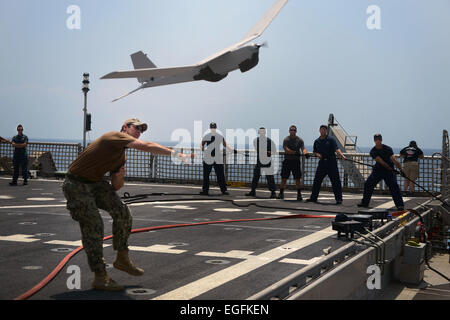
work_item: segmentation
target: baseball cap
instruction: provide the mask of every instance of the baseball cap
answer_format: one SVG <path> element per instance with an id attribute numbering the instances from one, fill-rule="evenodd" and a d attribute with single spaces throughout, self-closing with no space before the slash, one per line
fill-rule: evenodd
<path id="1" fill-rule="evenodd" d="M 378 133 L 374 135 L 374 140 L 382 140 L 382 135 Z"/>
<path id="2" fill-rule="evenodd" d="M 215 128 L 217 128 L 217 124 L 215 122 L 211 122 L 210 125 L 210 129 Z"/>
<path id="3" fill-rule="evenodd" d="M 139 126 L 142 128 L 142 133 L 146 131 L 148 127 L 148 125 L 146 123 L 142 122 L 138 119 L 137 118 L 133 118 L 125 121 L 124 124 L 128 126 L 130 125 Z"/>

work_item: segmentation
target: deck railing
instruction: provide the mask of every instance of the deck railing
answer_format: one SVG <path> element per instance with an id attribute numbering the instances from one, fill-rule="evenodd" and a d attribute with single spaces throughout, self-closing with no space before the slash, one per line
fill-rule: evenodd
<path id="1" fill-rule="evenodd" d="M 126 153 L 127 159 L 126 167 L 127 173 L 126 180 L 134 180 L 199 184 L 203 181 L 202 151 L 198 148 L 185 148 L 176 150 L 188 154 L 193 153 L 197 156 L 186 164 L 182 163 L 178 160 L 174 161 L 168 156 L 155 155 L 133 149 L 127 149 Z M 368 153 L 346 154 L 349 159 L 368 165 L 356 164 L 350 161 L 338 160 L 338 167 L 343 188 L 347 191 L 361 191 L 364 181 L 370 173 L 375 162 Z M 237 186 L 248 186 L 251 182 L 256 161 L 256 152 L 252 150 L 240 150 L 237 154 L 224 152 L 225 175 L 228 183 Z M 50 153 L 56 172 L 65 172 L 78 155 L 82 149 L 80 144 L 31 142 L 28 145 L 28 154 L 35 159 L 45 153 Z M 416 182 L 433 193 L 440 193 L 443 183 L 448 183 L 442 175 L 445 165 L 440 154 L 436 154 L 419 159 L 420 174 Z M 301 182 L 305 189 L 311 188 L 318 163 L 318 159 L 314 157 L 307 158 L 301 157 L 302 178 Z M 12 167 L 13 147 L 9 144 L 2 143 L 0 147 L 0 173 L 11 174 Z M 273 167 L 275 174 L 275 181 L 278 185 L 281 181 L 280 175 L 282 162 L 284 158 L 284 151 L 272 156 Z M 331 188 L 331 184 L 327 176 L 322 184 L 322 188 Z M 382 181 L 377 187 L 378 190 L 388 190 Z M 287 186 L 292 186 L 296 183 L 291 176 L 287 182 Z M 260 180 L 261 187 L 265 186 L 266 180 L 263 176 Z M 211 183 L 216 182 L 216 174 L 211 174 Z M 402 186 L 404 179 L 398 175 L 398 183 Z M 420 188 L 415 190 L 420 193 Z"/>

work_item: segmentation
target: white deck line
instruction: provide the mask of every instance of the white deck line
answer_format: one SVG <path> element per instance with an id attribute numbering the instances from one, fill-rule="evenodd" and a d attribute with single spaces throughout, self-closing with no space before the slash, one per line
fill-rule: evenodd
<path id="1" fill-rule="evenodd" d="M 247 259 L 234 265 L 192 282 L 166 293 L 156 297 L 152 300 L 190 300 L 224 284 L 248 273 L 281 258 L 331 236 L 332 228 L 331 226 L 317 232 L 297 239 L 255 256 L 251 259 Z M 393 201 L 390 201 L 375 208 L 387 208 L 393 206 Z M 288 250 L 285 248 L 291 248 Z"/>

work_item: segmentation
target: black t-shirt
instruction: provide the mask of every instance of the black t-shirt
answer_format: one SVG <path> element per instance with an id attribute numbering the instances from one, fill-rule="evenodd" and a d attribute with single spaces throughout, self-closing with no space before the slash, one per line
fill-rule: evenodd
<path id="1" fill-rule="evenodd" d="M 292 138 L 288 135 L 283 141 L 283 148 L 287 147 L 288 148 L 293 151 L 298 152 L 297 154 L 285 154 L 285 159 L 290 160 L 296 160 L 300 158 L 301 150 L 305 149 L 304 148 L 304 142 L 300 137 L 296 136 Z"/>
<path id="2" fill-rule="evenodd" d="M 376 147 L 373 147 L 370 152 L 371 157 L 374 159 L 379 156 L 381 159 L 393 169 L 394 169 L 394 164 L 391 158 L 392 155 L 394 154 L 392 148 L 388 146 L 383 144 L 381 149 L 377 149 Z M 374 169 L 379 170 L 387 170 L 387 169 L 377 162 L 376 163 Z"/>
<path id="3" fill-rule="evenodd" d="M 420 148 L 409 147 L 409 146 L 404 148 L 400 151 L 400 155 L 404 157 L 404 162 L 411 162 L 413 161 L 417 162 L 419 157 L 420 156 L 424 154 Z"/>
<path id="4" fill-rule="evenodd" d="M 326 136 L 324 139 L 319 138 L 315 140 L 313 148 L 313 152 L 321 154 L 321 156 L 325 159 L 334 159 L 336 158 L 335 153 L 338 148 L 336 141 L 333 137 Z"/>

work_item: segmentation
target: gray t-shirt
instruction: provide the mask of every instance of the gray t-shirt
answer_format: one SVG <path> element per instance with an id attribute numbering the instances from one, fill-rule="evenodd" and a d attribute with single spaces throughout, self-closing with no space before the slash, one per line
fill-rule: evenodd
<path id="1" fill-rule="evenodd" d="M 298 152 L 298 153 L 293 155 L 291 154 L 285 154 L 285 159 L 290 160 L 294 160 L 299 159 L 303 149 L 304 149 L 304 142 L 300 137 L 296 136 L 292 138 L 288 135 L 283 141 L 283 148 L 287 147 L 288 148 L 293 151 Z"/>

